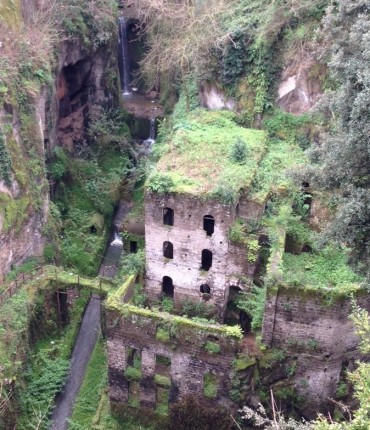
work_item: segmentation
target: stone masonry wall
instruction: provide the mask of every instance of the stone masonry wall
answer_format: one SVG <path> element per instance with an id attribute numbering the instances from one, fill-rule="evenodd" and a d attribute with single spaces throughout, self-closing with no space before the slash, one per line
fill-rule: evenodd
<path id="1" fill-rule="evenodd" d="M 324 411 L 333 406 L 329 399 L 334 398 L 343 366 L 347 367 L 361 356 L 358 350 L 358 339 L 354 332 L 353 324 L 348 317 L 351 311 L 351 300 L 347 298 L 336 299 L 333 303 L 326 303 L 323 294 L 305 290 L 300 291 L 279 287 L 277 293 L 269 292 L 266 302 L 263 329 L 263 341 L 269 346 L 286 351 L 288 356 L 297 358 L 297 366 L 294 378 L 298 392 L 306 399 L 309 399 L 305 413 L 314 417 L 318 411 Z M 356 301 L 360 306 L 370 310 L 370 300 L 363 294 L 359 294 Z"/>
<path id="2" fill-rule="evenodd" d="M 106 321 L 110 398 L 113 402 L 126 403 L 129 399 L 131 382 L 126 379 L 124 372 L 127 366 L 129 350 L 136 349 L 141 356 L 140 406 L 155 408 L 158 389 L 154 379 L 156 372 L 156 355 L 171 359 L 170 373 L 171 383 L 169 390 L 169 403 L 179 402 L 187 396 L 195 396 L 198 402 L 204 405 L 224 406 L 235 410 L 235 405 L 229 398 L 232 363 L 236 353 L 239 349 L 238 343 L 231 340 L 215 336 L 214 333 L 181 328 L 181 333 L 169 342 L 162 342 L 156 339 L 156 332 L 159 321 L 141 316 L 129 315 L 124 317 L 117 312 L 108 310 L 106 316 Z M 203 390 L 203 381 L 206 373 L 212 373 L 217 380 L 217 395 L 212 399 L 205 397 Z M 208 354 L 203 347 L 208 340 L 219 343 L 221 350 L 219 354 Z"/>
<path id="3" fill-rule="evenodd" d="M 155 299 L 162 293 L 162 281 L 164 276 L 172 277 L 174 288 L 174 300 L 176 306 L 187 297 L 197 301 L 201 299 L 200 286 L 205 283 L 211 287 L 211 298 L 210 302 L 216 305 L 221 320 L 228 298 L 230 282 L 232 285 L 239 276 L 253 274 L 253 269 L 247 264 L 245 247 L 231 245 L 228 241 L 228 232 L 230 227 L 235 220 L 235 208 L 223 205 L 213 200 L 204 201 L 198 198 L 172 194 L 160 195 L 147 192 L 145 201 L 146 215 L 145 223 L 146 239 L 146 291 L 150 298 Z M 203 248 L 211 251 L 213 255 L 212 267 L 206 272 L 201 270 L 201 258 Z M 214 233 L 209 237 L 203 227 L 203 218 L 206 214 L 214 217 L 215 221 Z M 174 210 L 174 226 L 163 225 L 163 208 L 170 208 Z M 172 242 L 174 249 L 173 260 L 163 258 L 163 244 L 166 241 Z"/>

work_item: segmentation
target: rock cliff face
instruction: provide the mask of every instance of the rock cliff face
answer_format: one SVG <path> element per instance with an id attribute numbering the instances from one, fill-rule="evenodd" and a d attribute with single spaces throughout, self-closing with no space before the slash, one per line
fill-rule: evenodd
<path id="1" fill-rule="evenodd" d="M 42 69 L 32 73 L 18 68 L 18 75 L 8 75 L 4 81 L 0 80 L 0 282 L 13 265 L 21 264 L 27 257 L 42 255 L 45 240 L 42 233 L 43 227 L 48 220 L 49 204 L 49 187 L 47 176 L 46 160 L 55 146 L 61 145 L 72 152 L 80 145 L 88 144 L 86 129 L 90 118 L 98 113 L 105 107 L 112 106 L 115 101 L 111 94 L 117 94 L 116 86 L 116 48 L 113 42 L 94 48 L 92 44 L 88 49 L 78 37 L 64 40 L 59 44 L 56 62 L 46 65 L 46 69 L 52 70 L 50 79 L 44 79 Z M 22 15 L 34 13 L 45 6 L 43 1 L 34 1 L 24 0 L 9 16 L 9 23 L 0 24 L 0 35 L 11 31 L 15 36 L 23 30 Z M 4 60 L 15 58 L 13 42 L 5 42 L 9 44 L 1 47 Z"/>

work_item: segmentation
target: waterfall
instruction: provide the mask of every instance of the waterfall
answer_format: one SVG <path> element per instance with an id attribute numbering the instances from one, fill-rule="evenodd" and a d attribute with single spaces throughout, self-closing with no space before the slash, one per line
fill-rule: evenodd
<path id="1" fill-rule="evenodd" d="M 130 94 L 130 78 L 129 57 L 128 53 L 127 30 L 127 22 L 125 17 L 119 17 L 119 47 L 120 59 L 122 67 L 120 69 L 120 76 L 122 89 L 124 94 Z"/>
<path id="2" fill-rule="evenodd" d="M 117 232 L 115 232 L 114 235 L 114 239 L 111 243 L 110 245 L 113 246 L 121 246 L 121 247 L 123 246 L 123 242 L 121 237 L 119 233 Z"/>
<path id="3" fill-rule="evenodd" d="M 150 121 L 150 131 L 149 138 L 144 141 L 145 144 L 149 146 L 150 146 L 155 142 L 156 134 L 156 118 L 151 118 Z"/>

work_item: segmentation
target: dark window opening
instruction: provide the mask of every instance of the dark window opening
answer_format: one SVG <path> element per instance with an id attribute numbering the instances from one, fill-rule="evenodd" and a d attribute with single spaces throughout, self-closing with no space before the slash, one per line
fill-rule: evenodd
<path id="1" fill-rule="evenodd" d="M 93 224 L 90 228 L 90 233 L 95 234 L 97 233 L 97 229 Z"/>
<path id="2" fill-rule="evenodd" d="M 141 351 L 135 348 L 128 347 L 126 351 L 127 353 L 127 366 L 130 366 L 135 368 L 139 370 L 141 370 Z"/>
<path id="3" fill-rule="evenodd" d="M 200 287 L 200 292 L 203 294 L 210 294 L 211 288 L 210 290 L 210 286 L 206 284 L 202 284 Z"/>
<path id="4" fill-rule="evenodd" d="M 173 209 L 169 208 L 164 208 L 163 211 L 163 223 L 166 225 L 173 226 L 174 224 L 174 213 Z"/>
<path id="5" fill-rule="evenodd" d="M 156 374 L 162 375 L 170 377 L 171 365 L 171 358 L 161 355 L 156 355 L 155 370 L 155 374 Z"/>
<path id="6" fill-rule="evenodd" d="M 212 266 L 213 255 L 211 251 L 206 249 L 205 248 L 202 252 L 201 269 L 201 270 L 208 271 Z"/>
<path id="7" fill-rule="evenodd" d="M 212 235 L 214 232 L 214 228 L 215 222 L 214 217 L 210 215 L 207 215 L 203 217 L 203 229 L 207 232 L 207 236 L 212 236 Z"/>
<path id="8" fill-rule="evenodd" d="M 174 288 L 172 278 L 165 276 L 164 278 L 163 276 L 162 287 L 162 292 L 165 296 L 173 298 L 174 294 Z"/>
<path id="9" fill-rule="evenodd" d="M 137 241 L 130 241 L 130 253 L 136 253 L 137 251 Z"/>
<path id="10" fill-rule="evenodd" d="M 163 255 L 164 257 L 169 259 L 173 259 L 173 244 L 170 242 L 167 241 L 163 243 Z"/>

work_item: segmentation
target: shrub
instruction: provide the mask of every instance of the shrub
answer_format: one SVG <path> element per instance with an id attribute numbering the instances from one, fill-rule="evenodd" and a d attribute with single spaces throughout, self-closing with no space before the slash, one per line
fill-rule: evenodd
<path id="1" fill-rule="evenodd" d="M 238 137 L 233 145 L 231 150 L 230 157 L 231 161 L 232 161 L 238 164 L 244 164 L 246 160 L 247 154 L 247 147 L 246 143 L 242 138 Z"/>
<path id="2" fill-rule="evenodd" d="M 11 181 L 11 161 L 7 148 L 6 149 L 4 138 L 1 132 L 0 133 L 0 180 L 3 179 L 6 184 L 9 185 Z"/>
<path id="3" fill-rule="evenodd" d="M 162 342 L 168 342 L 170 339 L 170 333 L 166 330 L 163 328 L 159 327 L 157 330 L 156 335 L 156 339 Z"/>
<path id="4" fill-rule="evenodd" d="M 169 388 L 171 385 L 171 380 L 169 377 L 157 374 L 156 374 L 154 378 L 155 383 L 160 386 L 167 388 Z"/>
<path id="5" fill-rule="evenodd" d="M 136 380 L 137 381 L 141 379 L 142 375 L 142 374 L 141 370 L 136 368 L 132 366 L 128 366 L 125 370 L 124 373 L 127 380 L 132 381 Z"/>
<path id="6" fill-rule="evenodd" d="M 207 341 L 204 347 L 204 348 L 208 353 L 213 354 L 218 354 L 221 350 L 221 348 L 219 344 L 215 342 L 209 341 Z"/>
<path id="7" fill-rule="evenodd" d="M 195 317 L 210 319 L 215 316 L 215 308 L 213 305 L 202 302 L 196 302 L 189 299 L 185 299 L 182 303 L 180 309 L 180 313 L 190 318 Z"/>
<path id="8" fill-rule="evenodd" d="M 162 302 L 162 310 L 165 312 L 171 313 L 173 309 L 173 299 L 172 299 L 168 297 L 163 297 Z"/>
<path id="9" fill-rule="evenodd" d="M 164 194 L 170 192 L 171 188 L 175 185 L 174 184 L 172 177 L 166 174 L 155 172 L 149 177 L 148 182 L 148 186 L 151 191 L 160 194 Z"/>
<path id="10" fill-rule="evenodd" d="M 205 397 L 210 398 L 215 398 L 217 395 L 218 388 L 216 376 L 210 373 L 206 373 L 204 377 L 204 381 L 203 379 L 204 384 L 203 389 Z"/>

